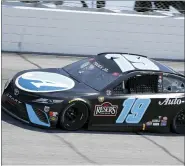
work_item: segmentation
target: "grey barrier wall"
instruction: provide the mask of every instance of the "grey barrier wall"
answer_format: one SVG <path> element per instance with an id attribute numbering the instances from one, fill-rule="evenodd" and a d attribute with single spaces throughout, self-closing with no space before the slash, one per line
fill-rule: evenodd
<path id="1" fill-rule="evenodd" d="M 30 52 L 73 54 L 93 55 L 102 52 L 112 51 L 123 52 L 127 52 L 147 55 L 149 57 L 153 58 L 176 59 L 184 59 L 184 17 L 176 17 L 164 16 L 148 15 L 113 13 L 98 12 L 78 11 L 71 10 L 51 9 L 39 8 L 2 6 L 2 51 Z"/>

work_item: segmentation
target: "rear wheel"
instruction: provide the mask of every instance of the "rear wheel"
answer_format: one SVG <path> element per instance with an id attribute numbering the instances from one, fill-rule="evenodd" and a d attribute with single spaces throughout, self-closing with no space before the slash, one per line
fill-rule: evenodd
<path id="1" fill-rule="evenodd" d="M 66 130 L 73 131 L 77 130 L 83 127 L 87 121 L 87 120 L 89 116 L 88 108 L 85 104 L 81 102 L 76 102 L 78 103 L 73 103 L 66 108 L 61 114 L 60 117 L 59 124 L 61 128 Z"/>
<path id="2" fill-rule="evenodd" d="M 176 115 L 173 120 L 173 126 L 172 127 L 173 131 L 179 134 L 185 134 L 185 111 L 183 110 L 181 111 L 179 111 Z"/>

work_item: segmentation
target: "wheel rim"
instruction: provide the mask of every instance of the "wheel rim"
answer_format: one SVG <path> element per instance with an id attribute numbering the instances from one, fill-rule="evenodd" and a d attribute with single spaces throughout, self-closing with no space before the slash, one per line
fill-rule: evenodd
<path id="1" fill-rule="evenodd" d="M 76 130 L 82 127 L 83 127 L 83 126 L 86 122 L 88 118 L 88 112 L 87 108 L 84 104 L 76 104 L 78 105 L 74 104 L 76 105 L 71 106 L 65 110 L 65 111 L 62 118 L 62 125 L 65 129 L 70 130 Z M 83 107 L 85 106 L 85 108 Z"/>
<path id="2" fill-rule="evenodd" d="M 78 109 L 72 107 L 68 109 L 65 114 L 64 117 L 65 120 L 71 123 L 74 123 L 80 119 L 79 117 L 83 116 L 81 115 L 83 114 L 79 111 L 78 110 Z"/>

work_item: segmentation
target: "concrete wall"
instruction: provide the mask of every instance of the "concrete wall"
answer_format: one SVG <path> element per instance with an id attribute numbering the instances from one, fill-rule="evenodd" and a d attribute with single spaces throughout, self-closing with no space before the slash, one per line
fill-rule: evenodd
<path id="1" fill-rule="evenodd" d="M 85 54 L 90 55 L 106 51 L 117 51 L 143 54 L 153 58 L 176 59 L 184 59 L 184 17 L 178 17 L 156 16 L 129 14 L 107 13 L 80 11 L 75 11 L 55 9 L 34 8 L 2 6 L 2 50 L 5 51 L 36 52 L 49 53 Z"/>

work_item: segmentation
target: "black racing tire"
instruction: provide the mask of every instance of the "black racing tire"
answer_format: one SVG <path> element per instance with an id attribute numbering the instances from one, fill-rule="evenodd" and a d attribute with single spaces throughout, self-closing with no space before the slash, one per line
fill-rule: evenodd
<path id="1" fill-rule="evenodd" d="M 89 110 L 86 104 L 82 102 L 74 102 L 66 107 L 61 113 L 59 119 L 59 124 L 60 128 L 64 129 L 65 130 L 71 131 L 75 131 L 80 129 L 86 124 L 89 117 Z"/>
<path id="2" fill-rule="evenodd" d="M 178 112 L 174 118 L 172 124 L 172 131 L 178 134 L 183 134 L 184 136 L 185 132 L 185 111 L 183 110 L 182 110 Z"/>

